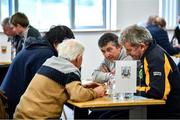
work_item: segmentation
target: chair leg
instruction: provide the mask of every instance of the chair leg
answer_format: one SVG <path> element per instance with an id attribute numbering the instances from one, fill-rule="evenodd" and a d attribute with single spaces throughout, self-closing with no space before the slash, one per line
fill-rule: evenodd
<path id="1" fill-rule="evenodd" d="M 64 107 L 62 111 L 65 119 L 66 120 L 67 120 L 67 116 L 65 112 Z"/>

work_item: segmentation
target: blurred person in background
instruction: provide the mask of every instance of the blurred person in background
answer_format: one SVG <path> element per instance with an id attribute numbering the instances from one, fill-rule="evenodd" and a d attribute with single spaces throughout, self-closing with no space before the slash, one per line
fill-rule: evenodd
<path id="1" fill-rule="evenodd" d="M 10 23 L 12 25 L 13 29 L 16 33 L 17 34 L 23 38 L 20 42 L 19 44 L 20 44 L 21 49 L 25 47 L 25 41 L 26 41 L 28 37 L 41 37 L 41 35 L 39 31 L 37 29 L 30 25 L 29 19 L 28 18 L 25 14 L 20 12 L 17 12 L 11 16 Z M 29 38 L 28 40 L 30 40 Z"/>
<path id="2" fill-rule="evenodd" d="M 8 36 L 8 42 L 11 42 L 12 48 L 12 49 L 15 48 L 16 52 L 15 50 L 16 54 L 21 50 L 19 43 L 20 40 L 21 42 L 22 37 L 21 37 L 18 35 L 17 34 L 13 29 L 13 28 L 10 23 L 10 17 L 5 18 L 2 22 L 1 25 L 3 29 L 3 33 Z"/>
<path id="3" fill-rule="evenodd" d="M 178 44 L 180 44 L 180 15 L 178 18 L 178 22 L 177 20 L 178 23 L 174 31 L 174 34 L 172 38 L 171 43 L 173 43 L 173 40 L 176 39 Z"/>
<path id="4" fill-rule="evenodd" d="M 146 27 L 150 32 L 152 36 L 156 43 L 162 47 L 166 52 L 172 56 L 173 55 L 180 53 L 180 46 L 172 46 L 169 40 L 168 34 L 166 30 L 165 29 L 166 23 L 165 19 L 158 16 L 156 16 L 153 21 L 155 21 L 151 24 L 150 24 Z"/>

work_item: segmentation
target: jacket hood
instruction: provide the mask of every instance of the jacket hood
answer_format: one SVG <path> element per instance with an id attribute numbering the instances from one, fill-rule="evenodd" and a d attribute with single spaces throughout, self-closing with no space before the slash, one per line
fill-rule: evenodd
<path id="1" fill-rule="evenodd" d="M 25 47 L 26 49 L 41 48 L 46 48 L 44 47 L 48 48 L 48 47 L 53 50 L 55 56 L 58 56 L 58 54 L 56 50 L 57 49 L 54 49 L 51 45 L 45 38 L 39 37 L 28 37 L 25 41 Z"/>
<path id="2" fill-rule="evenodd" d="M 50 46 L 50 43 L 49 45 L 48 41 L 45 40 L 40 37 L 28 37 L 25 41 L 25 48 L 31 48 L 37 46 Z"/>
<path id="3" fill-rule="evenodd" d="M 81 75 L 79 69 L 73 64 L 69 61 L 64 58 L 60 57 L 56 57 L 54 56 L 46 60 L 46 62 L 42 65 L 45 66 L 46 66 L 56 69 L 56 70 L 66 74 L 69 73 L 73 72 L 74 73 L 78 75 L 79 77 Z"/>

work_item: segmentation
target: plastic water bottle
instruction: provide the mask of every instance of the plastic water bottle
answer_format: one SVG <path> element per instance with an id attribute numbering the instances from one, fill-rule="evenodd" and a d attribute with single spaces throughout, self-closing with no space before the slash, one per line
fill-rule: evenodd
<path id="1" fill-rule="evenodd" d="M 115 95 L 115 79 L 114 78 L 110 79 L 107 83 L 108 89 L 108 97 L 112 99 L 114 99 Z"/>

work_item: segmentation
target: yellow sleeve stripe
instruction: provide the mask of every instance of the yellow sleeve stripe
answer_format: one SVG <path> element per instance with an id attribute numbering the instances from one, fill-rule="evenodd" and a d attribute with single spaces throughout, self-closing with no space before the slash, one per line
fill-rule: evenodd
<path id="1" fill-rule="evenodd" d="M 144 87 L 138 86 L 135 88 L 139 91 L 143 91 L 147 93 L 150 89 L 150 85 L 149 87 L 150 81 L 150 77 L 149 73 L 148 64 L 146 58 L 144 60 L 144 70 L 146 75 L 145 82 L 147 86 L 147 87 L 142 86 Z"/>
<path id="2" fill-rule="evenodd" d="M 150 89 L 150 84 L 149 86 L 150 82 L 150 78 L 148 66 L 147 59 L 145 57 L 144 62 L 144 70 L 146 75 L 145 80 L 145 82 L 147 86 L 145 90 L 146 94 Z"/>
<path id="3" fill-rule="evenodd" d="M 169 61 L 166 55 L 164 55 L 165 59 L 164 69 L 165 73 L 165 91 L 163 96 L 163 100 L 164 98 L 166 101 L 167 98 L 168 93 L 169 94 L 171 87 L 170 89 L 170 85 L 168 77 L 169 73 L 172 69 L 170 65 Z"/>
<path id="4" fill-rule="evenodd" d="M 146 89 L 146 87 L 137 86 L 136 89 L 137 91 L 141 91 L 142 92 L 143 90 L 143 93 Z"/>

